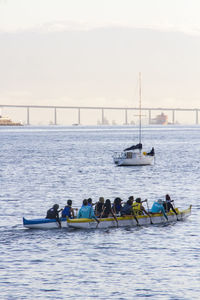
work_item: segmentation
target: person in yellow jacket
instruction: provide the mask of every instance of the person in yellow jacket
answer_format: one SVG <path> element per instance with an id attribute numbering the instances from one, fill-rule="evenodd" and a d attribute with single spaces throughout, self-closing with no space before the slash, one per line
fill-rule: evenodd
<path id="1" fill-rule="evenodd" d="M 137 199 L 133 202 L 132 206 L 134 213 L 136 216 L 145 214 L 148 215 L 151 221 L 152 224 L 151 215 L 147 212 L 142 204 L 143 202 L 147 202 L 147 199 L 146 199 L 142 201 L 141 198 L 135 198 Z"/>

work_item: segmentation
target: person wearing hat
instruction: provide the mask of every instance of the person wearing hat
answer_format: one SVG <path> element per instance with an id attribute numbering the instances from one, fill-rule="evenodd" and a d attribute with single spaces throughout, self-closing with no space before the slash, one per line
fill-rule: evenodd
<path id="1" fill-rule="evenodd" d="M 62 217 L 64 218 L 68 217 L 69 218 L 74 218 L 74 209 L 70 206 L 72 206 L 72 200 L 69 199 L 67 202 L 67 206 L 65 206 L 62 212 Z"/>
<path id="2" fill-rule="evenodd" d="M 168 222 L 168 218 L 165 212 L 165 209 L 164 208 L 162 199 L 157 199 L 159 200 L 154 202 L 152 207 L 149 212 L 152 214 L 161 213 L 162 213 Z"/>
<path id="3" fill-rule="evenodd" d="M 53 207 L 48 210 L 46 216 L 47 219 L 56 219 L 56 221 L 58 222 L 60 229 L 61 227 L 61 223 L 59 217 L 59 212 L 63 210 L 62 209 L 58 210 L 59 206 L 58 204 L 54 204 Z"/>

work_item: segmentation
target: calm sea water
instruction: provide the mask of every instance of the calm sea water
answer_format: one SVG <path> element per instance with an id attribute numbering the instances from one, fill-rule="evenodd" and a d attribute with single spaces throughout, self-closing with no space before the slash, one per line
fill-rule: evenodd
<path id="1" fill-rule="evenodd" d="M 141 167 L 116 167 L 111 160 L 114 151 L 121 150 L 137 142 L 138 136 L 136 127 L 40 127 L 0 128 L 0 184 L 0 299 L 165 299 L 200 299 L 200 185 L 200 127 L 196 126 L 185 127 L 181 126 L 145 127 L 142 134 L 144 150 L 150 150 L 154 145 L 156 153 L 156 165 Z M 163 226 L 154 226 L 135 228 L 119 228 L 107 230 L 98 229 L 89 231 L 60 229 L 54 230 L 34 230 L 24 229 L 22 225 L 22 217 L 31 218 L 44 217 L 48 208 L 58 202 L 62 208 L 68 199 L 72 199 L 74 207 L 80 207 L 83 199 L 90 197 L 95 201 L 101 196 L 112 200 L 118 196 L 125 200 L 131 195 L 147 198 L 150 207 L 155 199 L 162 198 L 168 192 L 174 200 L 177 207 L 185 208 L 193 204 L 192 215 L 185 221 Z"/>

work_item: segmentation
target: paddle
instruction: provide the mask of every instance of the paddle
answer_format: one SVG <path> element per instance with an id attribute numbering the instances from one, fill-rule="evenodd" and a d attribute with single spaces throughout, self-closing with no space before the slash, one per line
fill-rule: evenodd
<path id="1" fill-rule="evenodd" d="M 59 218 L 57 220 L 56 218 L 56 222 L 58 223 L 60 230 L 62 227 L 61 222 Z"/>
<path id="2" fill-rule="evenodd" d="M 58 223 L 60 230 L 62 227 L 61 222 L 59 216 L 59 212 L 60 212 L 64 209 L 61 208 L 58 212 L 57 210 L 58 214 L 58 217 L 57 215 L 56 222 Z"/>
<path id="3" fill-rule="evenodd" d="M 104 214 L 105 207 L 104 207 L 102 212 L 100 216 L 100 218 L 97 223 L 96 229 L 97 229 L 99 224 L 100 224 L 102 218 L 103 212 Z"/>
<path id="4" fill-rule="evenodd" d="M 96 226 L 96 230 L 97 229 L 100 222 L 100 219 Z"/>
<path id="5" fill-rule="evenodd" d="M 111 213 L 116 222 L 117 226 L 118 229 L 118 221 L 116 217 L 113 212 L 112 210 Z"/>
<path id="6" fill-rule="evenodd" d="M 96 223 L 97 221 L 97 227 L 99 223 L 99 221 L 96 217 L 93 210 L 92 206 L 90 206 L 89 219 L 95 219 Z"/>
<path id="7" fill-rule="evenodd" d="M 173 211 L 176 215 L 177 221 L 181 221 L 178 219 L 178 215 L 176 211 L 175 201 L 173 200 L 171 200 L 171 204 L 173 208 L 172 211 L 173 209 Z M 173 201 L 173 206 L 172 204 Z"/>
<path id="8" fill-rule="evenodd" d="M 97 223 L 96 229 L 97 228 L 99 223 L 101 222 L 95 217 L 96 218 L 94 218 Z"/>
<path id="9" fill-rule="evenodd" d="M 132 214 L 137 223 L 138 227 L 140 225 L 138 220 L 135 214 L 133 208 L 132 210 Z"/>
<path id="10" fill-rule="evenodd" d="M 100 224 L 105 208 L 106 207 L 104 207 L 99 220 L 95 220 L 98 222 L 96 227 L 97 229 L 99 224 Z M 118 221 L 116 217 L 112 211 L 111 212 L 111 213 L 116 222 L 118 228 Z"/>
<path id="11" fill-rule="evenodd" d="M 146 198 L 147 207 L 150 220 L 150 223 L 153 224 L 149 211 L 149 209 L 148 200 Z"/>

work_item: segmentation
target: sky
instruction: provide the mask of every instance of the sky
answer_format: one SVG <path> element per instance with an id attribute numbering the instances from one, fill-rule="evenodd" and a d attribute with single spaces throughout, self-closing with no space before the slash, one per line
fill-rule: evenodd
<path id="1" fill-rule="evenodd" d="M 150 0 L 60 0 L 0 0 L 1 7 L 0 14 L 0 27 L 1 31 L 12 31 L 38 29 L 49 26 L 49 30 L 64 30 L 65 26 L 68 28 L 67 23 L 76 28 L 84 29 L 84 27 L 92 28 L 100 26 L 106 26 L 113 25 L 148 28 L 152 28 L 160 30 L 179 30 L 188 33 L 200 33 L 200 28 L 199 13 L 200 5 L 199 0 Z"/>
<path id="2" fill-rule="evenodd" d="M 200 17 L 200 0 L 69 0 L 0 0 L 0 104 L 54 105 L 95 106 L 111 106 L 134 107 L 138 106 L 138 73 L 142 72 L 142 107 L 167 107 L 200 108 L 199 100 L 200 96 L 199 80 L 200 76 Z"/>

